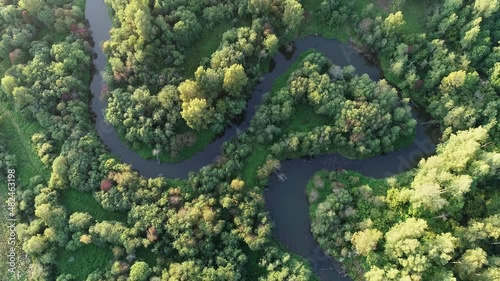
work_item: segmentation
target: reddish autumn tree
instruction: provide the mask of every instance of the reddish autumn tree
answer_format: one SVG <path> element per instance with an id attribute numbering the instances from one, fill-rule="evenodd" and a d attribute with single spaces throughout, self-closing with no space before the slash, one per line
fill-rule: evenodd
<path id="1" fill-rule="evenodd" d="M 109 191 L 113 186 L 113 182 L 111 180 L 107 179 L 103 180 L 102 180 L 100 185 L 100 189 L 105 192 Z"/>
<path id="2" fill-rule="evenodd" d="M 147 229 L 147 239 L 152 242 L 156 241 L 158 238 L 158 236 L 156 228 L 153 226 L 152 226 Z"/>
<path id="3" fill-rule="evenodd" d="M 423 87 L 425 83 L 423 80 L 418 80 L 415 82 L 414 89 L 417 90 L 421 90 Z"/>
<path id="4" fill-rule="evenodd" d="M 17 48 L 9 53 L 9 59 L 12 65 L 17 63 L 19 58 L 20 58 L 22 52 L 21 49 Z"/>

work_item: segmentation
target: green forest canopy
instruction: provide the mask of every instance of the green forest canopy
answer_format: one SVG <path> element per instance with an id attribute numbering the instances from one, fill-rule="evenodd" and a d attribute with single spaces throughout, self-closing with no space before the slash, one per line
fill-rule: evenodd
<path id="1" fill-rule="evenodd" d="M 161 151 L 163 160 L 178 161 L 193 154 L 244 110 L 246 100 L 266 65 L 279 47 L 300 36 L 315 33 L 351 41 L 359 49 L 379 59 L 387 81 L 374 83 L 365 76 L 356 76 L 349 67 L 339 70 L 319 54 L 310 54 L 301 61 L 281 89 L 274 91 L 259 108 L 249 129 L 225 144 L 222 158 L 185 180 L 145 179 L 107 152 L 97 136 L 88 105 L 91 70 L 91 39 L 84 15 L 84 1 L 1 0 L 0 5 L 0 53 L 2 120 L 2 138 L 11 138 L 0 149 L 0 168 L 15 167 L 20 175 L 19 211 L 19 251 L 24 251 L 33 262 L 29 274 L 43 280 L 155 279 L 169 280 L 315 280 L 308 262 L 283 250 L 272 238 L 270 220 L 264 208 L 262 190 L 282 158 L 320 154 L 333 149 L 351 157 L 365 157 L 397 149 L 411 134 L 415 124 L 409 113 L 408 98 L 426 110 L 444 134 L 436 155 L 421 162 L 416 169 L 391 179 L 373 180 L 356 174 L 319 172 L 308 187 L 313 233 L 323 249 L 343 263 L 352 278 L 372 280 L 499 280 L 500 274 L 497 242 L 500 236 L 498 183 L 499 165 L 500 17 L 498 0 L 447 0 L 421 4 L 417 1 L 392 1 L 392 5 L 371 4 L 366 1 L 300 1 L 292 0 L 182 1 L 107 0 L 115 22 L 110 40 L 103 45 L 110 65 L 104 76 L 109 105 L 105 117 L 137 151 Z M 207 52 L 192 75 L 186 75 L 186 55 L 204 43 L 203 33 L 225 24 L 227 28 L 216 49 Z M 296 126 L 297 110 L 310 110 L 313 121 L 305 127 Z M 73 264 L 84 264 L 76 273 Z M 29 159 L 37 168 L 24 163 Z M 416 9 L 424 14 L 414 17 Z"/>

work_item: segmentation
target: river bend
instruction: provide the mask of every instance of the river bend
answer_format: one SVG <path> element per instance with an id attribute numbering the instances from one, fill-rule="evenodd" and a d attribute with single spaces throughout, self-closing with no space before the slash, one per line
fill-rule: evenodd
<path id="1" fill-rule="evenodd" d="M 416 138 L 413 144 L 400 150 L 363 160 L 351 160 L 336 154 L 329 154 L 309 159 L 282 160 L 282 171 L 289 179 L 282 184 L 275 177 L 271 179 L 268 187 L 264 193 L 267 210 L 274 224 L 273 234 L 289 251 L 302 256 L 310 261 L 314 271 L 321 280 L 328 281 L 350 280 L 340 272 L 338 264 L 325 254 L 314 239 L 310 231 L 309 207 L 305 192 L 307 183 L 314 173 L 322 169 L 341 169 L 357 171 L 367 176 L 382 178 L 414 168 L 420 159 L 434 153 L 439 132 L 422 124 L 426 116 L 414 110 L 414 115 L 418 122 L 416 129 Z M 381 77 L 380 69 L 355 50 L 346 44 L 316 36 L 309 36 L 295 41 L 294 51 L 285 55 L 278 53 L 274 58 L 275 65 L 271 71 L 266 74 L 254 90 L 251 99 L 248 101 L 244 119 L 239 125 L 234 124 L 227 128 L 222 136 L 210 143 L 207 147 L 190 158 L 178 163 L 159 163 L 155 160 L 144 159 L 123 143 L 114 128 L 105 121 L 104 111 L 106 107 L 106 103 L 101 96 L 102 80 L 101 73 L 106 69 L 107 61 L 100 44 L 108 39 L 112 24 L 106 4 L 101 0 L 87 0 L 85 13 L 92 32 L 95 54 L 94 63 L 96 71 L 91 84 L 92 100 L 91 107 L 96 116 L 96 127 L 101 140 L 105 144 L 112 154 L 120 158 L 122 162 L 129 164 L 143 176 L 147 178 L 157 177 L 161 175 L 170 178 L 186 178 L 189 172 L 195 172 L 204 166 L 210 164 L 221 152 L 223 143 L 236 135 L 237 131 L 243 131 L 249 127 L 250 121 L 255 114 L 257 106 L 261 103 L 263 94 L 270 91 L 275 80 L 289 68 L 303 52 L 313 48 L 323 53 L 335 64 L 341 66 L 354 65 L 358 74 L 367 73 L 374 81 Z"/>

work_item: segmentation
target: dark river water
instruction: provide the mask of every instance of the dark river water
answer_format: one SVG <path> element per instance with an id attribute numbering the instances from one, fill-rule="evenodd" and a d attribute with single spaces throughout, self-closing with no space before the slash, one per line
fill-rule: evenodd
<path id="1" fill-rule="evenodd" d="M 309 159 L 296 159 L 282 161 L 282 171 L 289 179 L 282 183 L 275 178 L 271 179 L 265 194 L 266 208 L 274 224 L 273 231 L 274 235 L 288 250 L 309 260 L 315 273 L 324 281 L 348 280 L 338 269 L 338 265 L 322 251 L 310 232 L 309 206 L 306 198 L 305 189 L 307 183 L 314 173 L 322 169 L 338 169 L 353 170 L 372 177 L 380 178 L 406 171 L 416 166 L 419 160 L 434 153 L 439 134 L 437 130 L 423 125 L 422 121 L 427 119 L 423 113 L 414 110 L 414 115 L 418 122 L 415 142 L 410 146 L 391 153 L 363 160 L 351 160 L 336 154 L 325 155 Z M 102 0 L 87 0 L 85 12 L 92 32 L 92 36 L 95 43 L 94 50 L 97 56 L 94 60 L 96 71 L 91 84 L 91 90 L 93 95 L 92 108 L 96 116 L 96 125 L 99 136 L 108 149 L 123 162 L 129 164 L 142 175 L 147 178 L 156 177 L 160 175 L 170 178 L 184 178 L 192 171 L 196 172 L 202 167 L 211 163 L 220 154 L 223 142 L 235 136 L 238 130 L 246 130 L 256 111 L 256 107 L 261 103 L 263 94 L 270 91 L 275 80 L 288 69 L 301 53 L 313 48 L 323 53 L 335 64 L 341 66 L 351 65 L 355 66 L 358 74 L 366 73 L 375 81 L 381 77 L 381 70 L 348 45 L 337 41 L 314 36 L 305 37 L 296 41 L 293 51 L 284 54 L 280 53 L 275 56 L 272 69 L 256 87 L 246 109 L 243 121 L 226 129 L 223 135 L 191 158 L 178 163 L 159 163 L 155 160 L 147 160 L 142 158 L 122 142 L 114 128 L 106 123 L 104 116 L 106 102 L 101 97 L 102 79 L 100 73 L 106 69 L 107 61 L 100 44 L 109 39 L 111 23 L 107 8 Z"/>

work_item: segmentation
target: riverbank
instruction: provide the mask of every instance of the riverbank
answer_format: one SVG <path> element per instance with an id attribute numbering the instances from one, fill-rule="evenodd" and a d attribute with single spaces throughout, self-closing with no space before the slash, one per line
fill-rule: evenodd
<path id="1" fill-rule="evenodd" d="M 355 64 L 358 73 L 366 73 L 375 80 L 379 77 L 380 71 L 372 65 L 359 53 L 345 44 L 315 36 L 310 36 L 296 41 L 294 50 L 286 56 L 282 54 L 277 54 L 274 59 L 275 68 L 263 77 L 262 82 L 258 84 L 247 106 L 245 118 L 238 126 L 233 126 L 227 130 L 221 138 L 207 146 L 203 152 L 197 154 L 192 158 L 177 164 L 159 164 L 156 160 L 148 161 L 136 155 L 121 142 L 120 138 L 116 136 L 112 128 L 107 128 L 104 134 L 100 132 L 101 138 L 113 154 L 118 155 L 125 163 L 129 163 L 144 176 L 153 177 L 159 174 L 169 177 L 181 177 L 191 171 L 195 171 L 212 162 L 219 153 L 222 143 L 236 136 L 237 131 L 244 132 L 250 125 L 250 121 L 255 115 L 257 106 L 261 103 L 263 93 L 270 92 L 283 87 L 287 81 L 290 73 L 299 65 L 300 60 L 314 49 L 323 53 L 340 66 Z M 330 167 L 331 163 L 340 161 L 350 163 L 356 163 L 356 160 L 348 160 L 337 155 L 326 155 L 315 158 L 314 163 L 307 164 L 301 159 L 283 161 L 282 167 L 288 167 L 295 162 L 295 167 L 304 170 L 304 164 L 310 172 L 304 173 L 304 171 L 292 174 L 301 178 L 294 179 L 286 169 L 282 168 L 284 172 L 294 184 L 294 192 L 280 190 L 279 186 L 283 184 L 272 178 L 266 193 L 266 205 L 276 225 L 273 231 L 280 242 L 289 250 L 313 262 L 313 270 L 324 280 L 341 277 L 337 271 L 325 271 L 321 268 L 339 268 L 322 253 L 309 232 L 309 221 L 307 213 L 308 205 L 304 198 L 304 187 L 311 174 L 321 167 Z M 305 244 L 302 239 L 294 240 L 295 235 L 291 237 L 283 237 L 295 231 L 283 231 L 282 223 L 286 223 L 289 219 L 282 219 L 277 211 L 281 205 L 274 200 L 282 201 L 285 194 L 294 194 L 294 199 L 290 198 L 289 203 L 299 199 L 299 203 L 293 205 L 294 211 L 289 213 L 290 209 L 283 210 L 288 217 L 293 216 L 298 218 L 295 222 L 298 232 L 308 237 Z M 257 153 L 263 152 L 262 156 L 250 156 L 249 160 L 243 169 L 242 174 L 253 178 L 256 171 L 266 158 L 266 147 L 262 150 L 256 149 Z M 102 113 L 105 104 L 101 103 L 93 106 L 99 120 L 104 120 Z M 100 94 L 100 85 L 94 85 L 100 78 L 94 77 L 93 86 L 93 93 Z M 258 181 L 244 177 L 250 187 Z M 105 65 L 105 59 L 103 54 L 96 59 Z M 292 123 L 291 130 L 296 130 L 294 123 L 302 123 L 298 121 Z M 281 191 L 275 197 L 271 192 Z M 95 98 L 93 102 L 103 102 Z M 93 21 L 89 20 L 92 28 Z M 104 29 L 97 29 L 99 33 Z M 105 38 L 103 33 L 100 37 Z M 364 166 L 360 163 L 359 167 Z"/>

